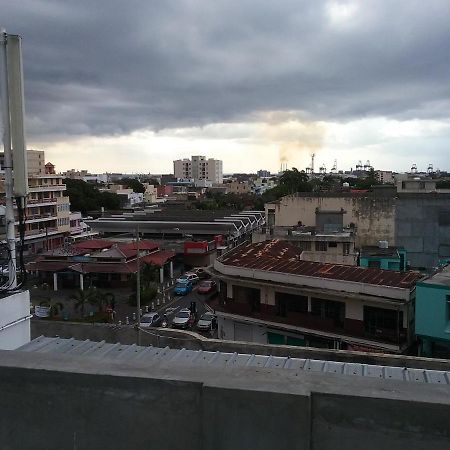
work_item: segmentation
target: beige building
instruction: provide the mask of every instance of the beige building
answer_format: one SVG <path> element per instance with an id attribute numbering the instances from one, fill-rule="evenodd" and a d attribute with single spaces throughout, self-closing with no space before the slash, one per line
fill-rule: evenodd
<path id="1" fill-rule="evenodd" d="M 391 195 L 377 195 L 369 193 L 342 193 L 324 194 L 298 193 L 298 194 L 286 196 L 277 201 L 265 204 L 267 228 L 291 227 L 300 225 L 310 227 L 315 227 L 317 211 L 323 213 L 342 211 L 342 228 L 356 228 L 356 239 L 355 244 L 357 248 L 367 245 L 377 245 L 379 241 L 387 241 L 395 246 L 395 197 Z"/>
<path id="2" fill-rule="evenodd" d="M 29 175 L 28 179 L 29 193 L 26 203 L 25 216 L 25 244 L 29 252 L 34 253 L 58 247 L 63 243 L 64 236 L 70 232 L 70 204 L 69 197 L 65 195 L 66 186 L 63 182 L 63 177 L 55 173 L 54 165 L 50 163 L 45 164 L 45 151 L 28 150 L 28 167 Z M 16 220 L 16 235 L 19 239 L 18 222 Z M 1 191 L 4 195 L 4 187 L 2 181 Z M 17 210 L 15 213 L 17 218 Z"/>
<path id="3" fill-rule="evenodd" d="M 174 176 L 179 179 L 192 179 L 195 181 L 202 180 L 206 180 L 216 184 L 221 184 L 223 181 L 223 168 L 222 161 L 211 158 L 208 159 L 204 156 L 192 156 L 191 161 L 190 159 L 176 160 L 173 162 L 174 166 Z"/>
<path id="4" fill-rule="evenodd" d="M 28 173 L 31 177 L 31 175 L 43 175 L 45 172 L 45 152 L 41 150 L 27 150 L 27 159 Z"/>
<path id="5" fill-rule="evenodd" d="M 227 189 L 227 193 L 238 194 L 247 194 L 251 193 L 251 187 L 248 182 L 245 182 L 233 181 L 231 182 L 226 184 Z"/>
<path id="6" fill-rule="evenodd" d="M 376 170 L 375 172 L 375 176 L 378 181 L 384 184 L 392 184 L 395 182 L 394 178 L 394 174 L 392 171 L 388 171 Z"/>
<path id="7" fill-rule="evenodd" d="M 144 201 L 148 203 L 156 203 L 157 199 L 157 190 L 156 186 L 153 185 L 148 183 L 144 183 L 145 188 L 144 197 Z"/>

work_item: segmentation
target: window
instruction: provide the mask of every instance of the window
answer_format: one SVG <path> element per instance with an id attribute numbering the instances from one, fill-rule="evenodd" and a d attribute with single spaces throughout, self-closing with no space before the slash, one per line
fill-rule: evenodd
<path id="1" fill-rule="evenodd" d="M 372 307 L 368 306 L 364 306 L 364 327 L 367 334 L 386 338 L 396 338 L 403 326 L 403 312 L 394 310 Z"/>
<path id="2" fill-rule="evenodd" d="M 380 268 L 380 261 L 376 260 L 369 260 L 368 263 L 368 267 L 371 268 Z"/>
<path id="3" fill-rule="evenodd" d="M 343 243 L 343 254 L 345 255 L 349 255 L 350 253 L 350 243 L 349 243 L 345 242 L 347 243 Z"/>
<path id="4" fill-rule="evenodd" d="M 290 312 L 308 313 L 308 297 L 306 296 L 289 294 L 285 293 L 275 292 L 275 299 L 277 307 L 277 314 L 284 317 Z"/>
<path id="5" fill-rule="evenodd" d="M 331 248 L 337 248 L 337 242 L 328 242 L 328 247 Z"/>
<path id="6" fill-rule="evenodd" d="M 316 241 L 315 244 L 315 250 L 318 251 L 327 251 L 327 242 L 323 241 Z"/>
<path id="7" fill-rule="evenodd" d="M 336 301 L 322 299 L 320 298 L 312 298 L 311 311 L 313 315 L 319 316 L 324 319 L 333 319 L 335 327 L 343 327 L 345 319 L 345 303 Z"/>

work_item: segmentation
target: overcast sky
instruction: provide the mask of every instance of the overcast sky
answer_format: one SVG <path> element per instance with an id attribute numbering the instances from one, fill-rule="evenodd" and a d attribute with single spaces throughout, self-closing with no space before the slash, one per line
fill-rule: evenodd
<path id="1" fill-rule="evenodd" d="M 450 129 L 450 0 L 285 1 L 281 0 L 167 0 L 163 1 L 137 0 L 0 0 L 0 24 L 10 33 L 22 35 L 25 78 L 28 147 L 46 150 L 46 156 L 61 170 L 73 168 L 98 172 L 111 171 L 157 173 L 172 171 L 172 160 L 200 154 L 224 160 L 224 172 L 253 171 L 260 169 L 278 170 L 282 161 L 302 169 L 309 163 L 311 152 L 316 153 L 316 168 L 323 164 L 330 170 L 336 158 L 338 169 L 347 170 L 361 160 L 381 169 L 408 170 L 414 162 L 424 171 L 430 163 L 441 169 L 450 169 L 449 147 Z"/>

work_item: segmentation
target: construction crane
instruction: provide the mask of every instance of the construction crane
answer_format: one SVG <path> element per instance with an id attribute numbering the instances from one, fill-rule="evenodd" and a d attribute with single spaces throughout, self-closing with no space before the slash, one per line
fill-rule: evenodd
<path id="1" fill-rule="evenodd" d="M 356 171 L 362 171 L 363 167 L 362 162 L 363 161 L 359 160 L 356 166 Z"/>
<path id="2" fill-rule="evenodd" d="M 315 173 L 314 172 L 314 165 L 315 153 L 312 153 L 311 156 L 311 174 Z"/>
<path id="3" fill-rule="evenodd" d="M 433 166 L 434 165 L 430 163 L 427 169 L 427 173 L 430 174 L 432 174 L 434 171 Z"/>
<path id="4" fill-rule="evenodd" d="M 326 166 L 324 164 L 320 167 L 319 172 L 320 174 L 324 175 L 328 172 L 326 172 Z"/>
<path id="5" fill-rule="evenodd" d="M 368 160 L 367 160 L 365 165 L 364 166 L 364 171 L 370 171 L 371 167 L 370 161 Z"/>
<path id="6" fill-rule="evenodd" d="M 416 174 L 417 172 L 417 165 L 414 163 L 411 168 L 411 173 Z"/>
<path id="7" fill-rule="evenodd" d="M 337 159 L 335 159 L 334 162 L 333 166 L 331 170 L 332 175 L 333 174 L 336 174 L 337 172 Z"/>

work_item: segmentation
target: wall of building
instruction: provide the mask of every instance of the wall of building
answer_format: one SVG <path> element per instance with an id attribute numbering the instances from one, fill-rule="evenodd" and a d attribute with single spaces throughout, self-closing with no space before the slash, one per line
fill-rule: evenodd
<path id="1" fill-rule="evenodd" d="M 450 315 L 449 310 L 450 306 L 447 301 L 447 295 L 450 299 L 450 285 L 439 285 L 428 283 L 418 283 L 416 290 L 416 304 L 415 327 L 416 334 L 424 338 L 429 338 L 433 340 L 441 341 L 450 344 Z M 432 356 L 431 353 L 425 356 Z"/>
<path id="2" fill-rule="evenodd" d="M 30 342 L 30 302 L 29 291 L 23 291 L 0 298 L 0 349 L 5 350 L 13 350 Z"/>
<path id="3" fill-rule="evenodd" d="M 269 210 L 275 210 L 275 226 L 296 226 L 300 222 L 305 226 L 316 226 L 316 208 L 325 211 L 336 211 L 344 208 L 343 221 L 344 228 L 352 223 L 356 225 L 357 232 L 355 245 L 359 247 L 366 245 L 377 245 L 379 240 L 387 240 L 392 246 L 395 242 L 395 198 L 390 196 L 359 196 L 355 195 L 341 196 L 299 195 L 285 196 L 277 202 L 266 205 L 266 217 Z"/>
<path id="4" fill-rule="evenodd" d="M 347 212 L 343 215 L 344 227 L 354 223 L 356 227 L 356 240 L 355 244 L 357 248 L 367 245 L 378 245 L 379 240 L 386 240 L 391 245 L 403 246 L 407 252 L 410 265 L 414 268 L 425 268 L 430 269 L 438 265 L 439 261 L 450 257 L 450 194 L 439 193 L 425 193 L 423 194 L 400 194 L 396 197 L 376 195 L 321 196 L 304 194 L 284 197 L 277 202 L 266 205 L 266 212 L 267 222 L 270 226 L 270 210 L 274 211 L 274 226 L 296 226 L 300 220 L 304 226 L 314 226 L 316 208 L 323 210 L 338 210 L 342 208 Z"/>
<path id="5" fill-rule="evenodd" d="M 400 194 L 396 202 L 395 238 L 396 245 L 404 247 L 407 252 L 409 264 L 413 267 L 432 268 L 438 266 L 439 260 L 450 257 L 450 194 Z"/>

